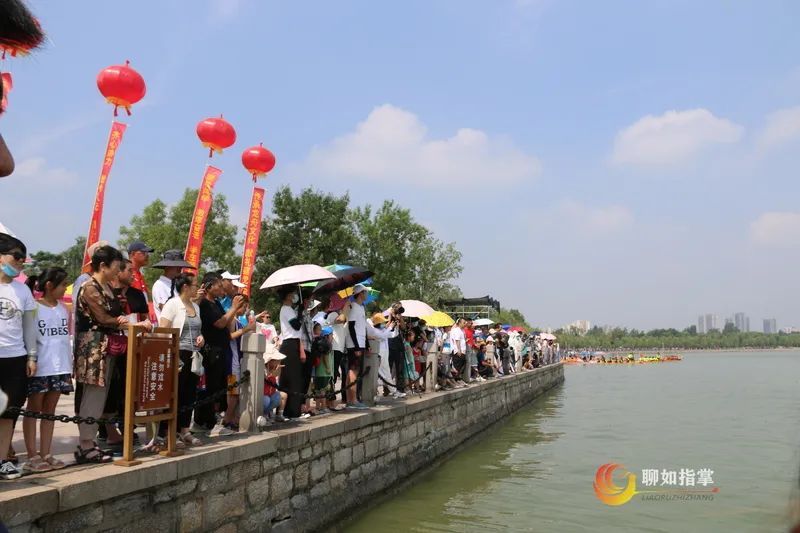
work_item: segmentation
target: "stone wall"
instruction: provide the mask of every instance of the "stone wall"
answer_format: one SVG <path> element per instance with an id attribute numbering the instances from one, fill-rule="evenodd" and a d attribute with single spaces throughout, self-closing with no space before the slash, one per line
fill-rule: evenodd
<path id="1" fill-rule="evenodd" d="M 561 364 L 456 390 L 429 394 L 362 412 L 332 415 L 288 429 L 251 435 L 246 434 L 196 449 L 178 458 L 155 458 L 131 469 L 112 465 L 70 469 L 47 477 L 33 476 L 17 482 L 4 482 L 0 488 L 0 516 L 11 531 L 75 532 L 80 531 L 264 531 L 314 531 L 362 509 L 367 498 L 385 491 L 469 438 L 518 409 L 565 378 Z"/>

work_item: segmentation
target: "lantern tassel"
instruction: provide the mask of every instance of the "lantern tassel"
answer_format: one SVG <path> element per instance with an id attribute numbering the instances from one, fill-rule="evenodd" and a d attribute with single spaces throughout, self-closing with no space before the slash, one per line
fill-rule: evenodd
<path id="1" fill-rule="evenodd" d="M 209 158 L 213 158 L 213 152 L 214 152 L 213 148 L 209 148 Z"/>
<path id="2" fill-rule="evenodd" d="M 128 116 L 131 116 L 132 114 L 130 107 L 131 106 L 125 106 L 125 110 L 126 110 Z"/>
<path id="3" fill-rule="evenodd" d="M 118 115 L 118 106 L 116 105 L 115 104 L 113 113 L 114 117 L 117 117 Z"/>

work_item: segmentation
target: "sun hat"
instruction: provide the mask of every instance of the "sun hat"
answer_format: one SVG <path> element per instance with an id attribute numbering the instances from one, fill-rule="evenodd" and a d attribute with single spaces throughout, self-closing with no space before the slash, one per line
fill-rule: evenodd
<path id="1" fill-rule="evenodd" d="M 493 328 L 491 329 L 489 329 L 489 334 L 492 335 L 496 334 L 498 332 Z"/>
<path id="2" fill-rule="evenodd" d="M 226 270 L 220 274 L 222 279 L 231 280 L 239 280 L 241 276 L 237 274 L 233 274 Z"/>
<path id="3" fill-rule="evenodd" d="M 495 342 L 493 338 L 492 337 L 488 337 L 486 340 L 486 343 L 493 343 Z"/>
<path id="4" fill-rule="evenodd" d="M 285 359 L 286 356 L 275 349 L 274 345 L 269 345 L 268 350 L 264 352 L 263 357 L 265 364 L 273 360 L 279 361 Z"/>
<path id="5" fill-rule="evenodd" d="M 367 287 L 364 285 L 359 283 L 354 286 L 353 285 L 352 294 L 354 297 L 361 293 L 366 291 Z"/>
<path id="6" fill-rule="evenodd" d="M 373 325 L 377 325 L 382 324 L 387 322 L 387 320 L 381 312 L 375 312 L 377 313 L 373 314 L 371 318 Z"/>
<path id="7" fill-rule="evenodd" d="M 168 250 L 163 253 L 161 261 L 152 266 L 155 268 L 166 268 L 170 267 L 189 268 L 195 268 L 193 265 L 184 260 L 184 256 L 182 251 L 175 249 Z"/>

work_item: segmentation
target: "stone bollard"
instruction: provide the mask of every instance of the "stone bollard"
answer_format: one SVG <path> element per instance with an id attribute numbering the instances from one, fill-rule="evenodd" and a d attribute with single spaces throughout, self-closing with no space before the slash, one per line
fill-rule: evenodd
<path id="1" fill-rule="evenodd" d="M 377 380 L 379 364 L 379 355 L 371 347 L 364 355 L 363 368 L 365 372 L 361 384 L 361 402 L 369 406 L 374 406 L 377 393 Z M 370 346 L 375 346 L 378 344 L 374 342 Z M 370 370 L 367 372 L 367 367 Z"/>
<path id="2" fill-rule="evenodd" d="M 468 384 L 471 380 L 471 370 L 472 348 L 467 345 L 464 360 L 465 358 L 465 362 L 462 374 L 462 379 Z"/>
<path id="3" fill-rule="evenodd" d="M 247 333 L 241 337 L 241 350 L 243 354 L 241 369 L 250 371 L 250 379 L 240 386 L 240 394 L 239 398 L 241 414 L 239 421 L 240 427 L 250 432 L 258 432 L 257 420 L 263 413 L 263 396 L 265 372 L 264 353 L 267 348 L 267 341 L 265 336 L 257 333 Z M 276 349 L 274 345 L 270 342 L 270 349 Z"/>
<path id="4" fill-rule="evenodd" d="M 426 374 L 425 381 L 426 392 L 432 392 L 436 390 L 437 379 L 438 361 L 439 354 L 435 343 L 431 343 L 427 353 L 427 359 L 425 363 Z"/>

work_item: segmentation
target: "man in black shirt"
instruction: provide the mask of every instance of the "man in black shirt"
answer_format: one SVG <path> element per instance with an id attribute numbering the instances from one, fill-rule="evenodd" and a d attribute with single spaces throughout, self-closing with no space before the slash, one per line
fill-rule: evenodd
<path id="1" fill-rule="evenodd" d="M 230 344 L 230 330 L 232 322 L 243 307 L 243 297 L 236 295 L 230 308 L 226 313 L 216 299 L 224 297 L 224 289 L 220 275 L 212 272 L 205 275 L 202 282 L 202 287 L 205 291 L 205 296 L 199 303 L 200 315 L 202 322 L 202 334 L 205 340 L 203 351 L 203 364 L 205 371 L 205 390 L 198 395 L 198 399 L 204 398 L 227 388 L 227 377 L 230 372 L 232 354 Z M 218 404 L 207 404 L 195 409 L 195 422 L 201 429 L 214 431 L 218 429 L 219 435 L 226 435 L 234 433 L 230 429 L 217 424 L 216 414 L 227 408 L 224 396 Z"/>

